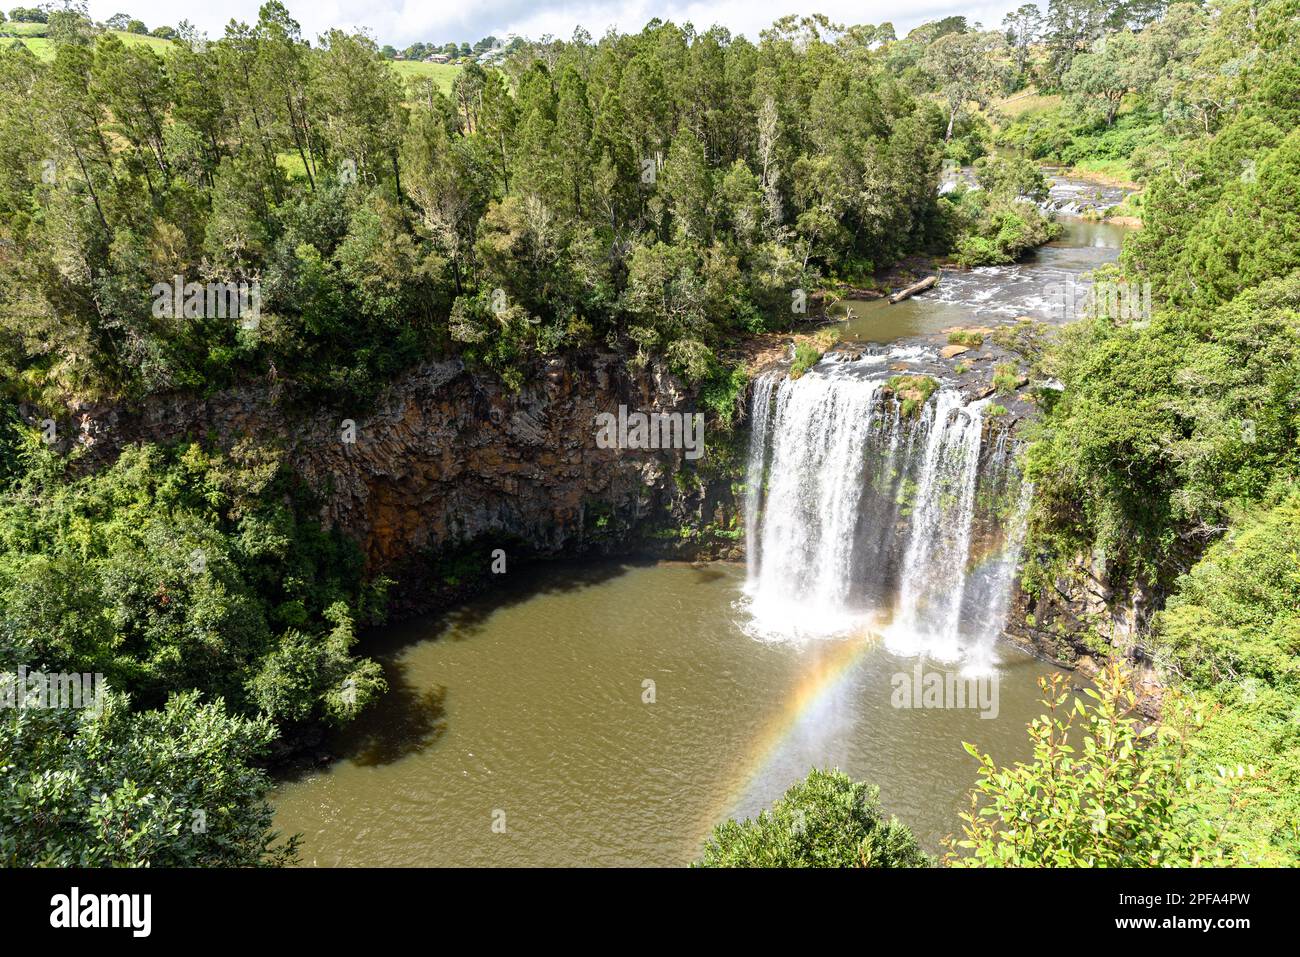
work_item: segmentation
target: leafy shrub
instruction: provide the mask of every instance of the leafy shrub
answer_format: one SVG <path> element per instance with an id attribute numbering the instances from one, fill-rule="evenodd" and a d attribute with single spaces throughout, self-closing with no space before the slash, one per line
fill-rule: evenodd
<path id="1" fill-rule="evenodd" d="M 1021 377 L 1018 367 L 1013 363 L 1001 363 L 995 366 L 993 381 L 993 387 L 1000 394 L 1012 394 L 1019 388 Z"/>
<path id="2" fill-rule="evenodd" d="M 799 341 L 795 347 L 795 357 L 789 373 L 791 379 L 798 379 L 821 359 L 823 353 L 810 343 L 805 341 Z"/>
<path id="3" fill-rule="evenodd" d="M 792 379 L 797 379 L 819 362 L 826 351 L 833 343 L 838 334 L 833 330 L 821 330 L 809 339 L 799 339 L 795 344 L 795 355 L 789 374 Z"/>
<path id="4" fill-rule="evenodd" d="M 968 268 L 979 266 L 1008 264 L 1059 234 L 1060 226 L 1046 217 L 1035 204 L 982 190 L 945 194 L 944 201 L 949 209 L 950 229 L 954 236 L 952 244 L 956 252 L 955 259 L 958 265 Z"/>
<path id="5" fill-rule="evenodd" d="M 1043 369 L 1066 387 L 1045 417 L 1026 461 L 1035 486 L 1036 537 L 1056 555 L 1099 547 L 1108 555 L 1116 581 L 1130 575 L 1169 585 L 1172 574 L 1184 570 L 1187 550 L 1205 546 L 1239 509 L 1255 504 L 1300 471 L 1300 414 L 1291 399 L 1300 389 L 1300 276 L 1300 272 L 1265 283 L 1203 317 L 1191 312 L 1158 311 L 1149 326 L 1116 325 L 1104 319 L 1085 319 L 1065 327 L 1042 361 Z"/>
<path id="6" fill-rule="evenodd" d="M 717 826 L 705 847 L 700 867 L 927 867 L 932 861 L 922 852 L 910 830 L 893 817 L 886 819 L 878 801 L 878 788 L 854 781 L 840 771 L 812 770 L 805 780 L 794 785 L 768 811 L 761 811 L 757 818 L 738 823 L 732 819 Z"/>
<path id="7" fill-rule="evenodd" d="M 195 693 L 176 694 L 159 710 L 133 713 L 123 695 L 109 692 L 98 710 L 4 708 L 0 713 L 0 820 L 0 865 L 8 867 L 128 867 L 261 866 L 291 863 L 296 859 L 296 838 L 279 844 L 272 828 L 273 811 L 264 798 L 271 784 L 265 773 L 251 765 L 276 734 L 269 721 L 231 716 L 220 701 L 203 704 Z"/>
<path id="8" fill-rule="evenodd" d="M 1207 717 L 1197 733 L 1199 747 L 1192 753 L 1192 770 L 1225 784 L 1207 795 L 1205 812 L 1219 823 L 1222 842 L 1238 865 L 1295 866 L 1300 860 L 1300 723 L 1300 548 L 1300 493 L 1293 492 L 1275 506 L 1254 511 L 1175 583 L 1175 592 L 1154 623 L 1154 655 L 1182 680 L 1179 687 Z"/>
<path id="9" fill-rule="evenodd" d="M 980 186 L 991 194 L 1011 199 L 1025 197 L 1035 201 L 1041 201 L 1047 197 L 1048 187 L 1044 174 L 1038 164 L 1022 157 L 984 157 L 975 163 L 975 175 Z"/>
<path id="10" fill-rule="evenodd" d="M 1089 701 L 1072 697 L 1068 679 L 1058 674 L 1040 681 L 1047 713 L 1030 723 L 1033 758 L 1012 768 L 999 768 L 989 756 L 967 742 L 964 748 L 980 762 L 979 780 L 971 794 L 971 810 L 962 813 L 962 838 L 949 840 L 948 864 L 959 866 L 1060 867 L 1151 867 L 1207 864 L 1215 855 L 1213 827 L 1204 819 L 1184 781 L 1187 742 L 1173 730 L 1153 725 L 1143 727 L 1132 714 L 1135 698 L 1130 675 L 1113 663 L 1097 676 L 1095 689 L 1083 689 Z"/>
<path id="11" fill-rule="evenodd" d="M 1048 343 L 1049 328 L 1045 322 L 1022 319 L 1013 324 L 998 326 L 992 334 L 992 341 L 999 347 L 1031 361 L 1037 360 Z"/>
<path id="12" fill-rule="evenodd" d="M 139 707 L 159 707 L 172 692 L 191 689 L 222 696 L 236 713 L 265 713 L 279 723 L 329 716 L 339 718 L 367 704 L 384 687 L 375 665 L 349 656 L 353 615 L 368 621 L 379 611 L 383 583 L 361 586 L 362 560 L 355 547 L 336 534 L 328 535 L 292 509 L 293 493 L 275 455 L 246 445 L 226 456 L 207 456 L 197 445 L 170 449 L 149 445 L 128 447 L 111 467 L 75 480 L 61 473 L 65 463 L 39 445 L 30 455 L 30 468 L 0 500 L 0 625 L 26 658 L 56 670 L 102 672 Z M 355 708 L 336 708 L 333 696 L 346 690 Z"/>
<path id="13" fill-rule="evenodd" d="M 733 423 L 739 401 L 744 392 L 749 380 L 747 371 L 743 364 L 730 367 L 717 363 L 710 377 L 705 382 L 700 393 L 701 402 L 712 415 L 713 420 L 724 429 L 729 429 Z"/>

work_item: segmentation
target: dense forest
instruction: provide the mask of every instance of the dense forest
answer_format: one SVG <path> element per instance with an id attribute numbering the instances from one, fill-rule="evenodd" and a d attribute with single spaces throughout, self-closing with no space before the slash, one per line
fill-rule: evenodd
<path id="1" fill-rule="evenodd" d="M 792 288 L 813 288 L 818 270 L 867 270 L 939 238 L 943 226 L 933 193 L 943 129 L 938 109 L 896 80 L 870 52 L 870 32 L 845 43 L 819 39 L 815 25 L 777 27 L 760 44 L 656 23 L 638 35 L 559 44 L 517 57 L 513 70 L 464 69 L 449 98 L 432 87 L 406 89 L 366 37 L 333 31 L 309 48 L 282 5 L 270 3 L 258 22 L 207 45 L 186 36 L 166 58 L 108 36 L 61 40 L 48 67 L 20 48 L 5 52 L 5 210 L 14 246 L 4 262 L 5 372 L 36 395 L 97 394 L 132 396 L 170 388 L 210 389 L 243 374 L 268 375 L 314 397 L 356 399 L 416 359 L 451 349 L 512 377 L 518 357 L 596 342 L 668 359 L 691 379 L 711 373 L 720 337 L 762 327 L 773 313 L 788 312 Z M 175 274 L 200 281 L 259 281 L 262 313 L 256 333 L 232 322 L 156 321 L 149 290 Z"/>
<path id="2" fill-rule="evenodd" d="M 1090 315 L 1026 356 L 1065 387 L 1047 398 L 1026 459 L 1036 490 L 1023 582 L 1045 593 L 1084 556 L 1101 556 L 1115 579 L 1160 605 L 1141 647 L 1111 648 L 1095 633 L 1099 654 L 1159 662 L 1172 681 L 1159 736 L 1120 717 L 1127 692 L 1117 670 L 1082 723 L 1122 773 L 1104 775 L 1052 748 L 1059 718 L 1035 728 L 1036 762 L 1015 773 L 985 764 L 955 862 L 994 864 L 1294 863 L 1300 856 L 1300 492 L 1300 70 L 1298 0 L 1026 4 L 990 31 L 955 16 L 897 37 L 891 24 L 840 26 L 821 17 L 783 18 L 756 39 L 654 20 L 638 33 L 519 43 L 496 66 L 464 65 L 447 95 L 429 79 L 401 78 L 371 36 L 334 30 L 311 42 L 275 0 L 211 41 L 183 22 L 163 54 L 100 28 L 75 3 L 47 11 L 52 58 L 0 41 L 0 668 L 103 673 L 112 689 L 99 713 L 14 709 L 0 721 L 0 861 L 10 864 L 279 864 L 295 858 L 295 842 L 272 833 L 262 760 L 270 744 L 304 725 L 347 722 L 386 689 L 377 663 L 355 654 L 357 628 L 383 617 L 385 580 L 367 580 L 356 545 L 316 524 L 312 501 L 272 448 L 142 445 L 89 474 L 41 434 L 73 405 L 272 383 L 286 405 L 362 409 L 389 380 L 423 360 L 453 356 L 517 389 L 531 359 L 578 350 L 614 350 L 634 369 L 659 361 L 728 408 L 744 386 L 729 349 L 751 335 L 797 326 L 792 294 L 862 283 L 911 253 L 971 266 L 1009 262 L 1054 235 L 1039 207 L 1046 161 L 1141 185 L 1123 211 L 1142 218 L 1113 277 L 1151 284 L 1157 309 L 1146 324 Z M 787 801 L 853 803 L 848 822 L 800 837 L 820 864 L 869 862 L 836 840 L 875 841 L 875 863 L 928 864 L 860 785 L 815 775 Z M 253 322 L 155 309 L 158 283 L 256 284 L 261 296 Z M 756 835 L 725 825 L 707 852 L 708 863 L 799 863 L 777 810 Z M 1072 782 L 1036 812 L 1060 825 L 1029 839 L 1014 824 L 1040 776 Z M 982 189 L 938 190 L 944 164 L 971 164 Z M 1107 828 L 1063 807 L 1136 806 Z M 1003 108 L 1026 95 L 1045 103 L 1011 117 Z"/>

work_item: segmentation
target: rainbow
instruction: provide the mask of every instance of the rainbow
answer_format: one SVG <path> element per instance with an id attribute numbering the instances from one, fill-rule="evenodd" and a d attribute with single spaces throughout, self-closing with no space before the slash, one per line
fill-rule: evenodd
<path id="1" fill-rule="evenodd" d="M 810 643 L 810 649 L 816 649 L 817 660 L 802 676 L 783 708 L 770 719 L 724 789 L 722 804 L 702 829 L 703 836 L 696 846 L 697 851 L 707 839 L 715 825 L 725 819 L 780 749 L 804 716 L 835 690 L 867 653 L 879 646 L 879 635 L 868 633 L 845 638 L 821 640 Z"/>
<path id="2" fill-rule="evenodd" d="M 783 708 L 774 715 L 755 739 L 745 758 L 724 788 L 722 804 L 701 828 L 701 837 L 694 849 L 698 851 L 711 834 L 714 827 L 728 816 L 786 742 L 803 717 L 837 689 L 852 670 L 868 653 L 882 646 L 888 626 L 877 618 L 874 630 L 867 630 L 842 638 L 810 641 L 807 650 L 817 658 L 803 674 Z M 1005 543 L 980 548 L 969 560 L 967 576 L 1006 555 Z M 910 656 L 909 651 L 896 651 L 903 656 Z"/>

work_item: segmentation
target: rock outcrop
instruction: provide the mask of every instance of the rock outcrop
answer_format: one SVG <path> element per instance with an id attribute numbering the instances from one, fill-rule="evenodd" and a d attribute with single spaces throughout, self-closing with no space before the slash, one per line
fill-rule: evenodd
<path id="1" fill-rule="evenodd" d="M 281 447 L 294 470 L 319 499 L 321 524 L 342 530 L 362 546 L 372 573 L 389 572 L 401 579 L 413 564 L 472 542 L 508 544 L 517 553 L 548 555 L 652 549 L 657 553 L 691 558 L 729 553 L 734 535 L 711 536 L 704 531 L 737 528 L 731 475 L 724 463 L 730 439 L 706 430 L 704 457 L 688 463 L 683 449 L 601 448 L 596 441 L 598 413 L 628 411 L 696 413 L 693 394 L 674 375 L 656 365 L 634 374 L 620 355 L 592 352 L 538 363 L 527 370 L 522 388 L 514 393 L 493 375 L 472 373 L 458 359 L 424 364 L 394 382 L 367 411 L 350 414 L 348 409 L 286 409 L 271 385 L 245 386 L 206 398 L 156 397 L 137 410 L 91 406 L 74 411 L 72 440 L 85 447 L 89 466 L 111 461 L 126 443 L 213 440 L 227 449 L 244 438 Z"/>
<path id="2" fill-rule="evenodd" d="M 1113 574 L 1101 554 L 1081 558 L 1039 595 L 1034 596 L 1018 588 L 1014 594 L 1005 631 L 1007 638 L 1036 655 L 1078 670 L 1087 677 L 1095 673 L 1105 659 L 1112 657 L 1126 660 L 1137 669 L 1137 709 L 1148 718 L 1159 716 L 1164 684 L 1158 662 L 1150 660 L 1144 644 L 1156 600 L 1143 586 L 1118 587 L 1112 582 Z"/>

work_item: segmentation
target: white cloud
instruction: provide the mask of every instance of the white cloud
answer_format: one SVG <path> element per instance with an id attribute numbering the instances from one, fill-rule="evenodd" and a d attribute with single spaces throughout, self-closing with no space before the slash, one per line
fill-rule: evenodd
<path id="1" fill-rule="evenodd" d="M 700 30 L 717 23 L 757 40 L 758 31 L 781 16 L 793 12 L 818 11 L 840 23 L 893 22 L 900 34 L 921 22 L 959 14 L 992 28 L 1022 0 L 976 0 L 964 4 L 955 0 L 914 0 L 905 6 L 883 0 L 822 0 L 806 5 L 789 0 L 721 0 L 712 3 L 695 0 L 482 0 L 476 3 L 434 4 L 412 0 L 316 0 L 310 3 L 285 0 L 292 15 L 302 24 L 304 35 L 312 39 L 330 27 L 368 28 L 379 42 L 401 47 L 416 41 L 474 41 L 488 34 L 502 36 L 511 31 L 534 38 L 547 33 L 567 39 L 579 24 L 597 38 L 611 25 L 623 31 L 637 31 L 654 16 L 680 23 L 690 21 Z M 214 38 L 221 35 L 228 20 L 255 21 L 261 0 L 212 0 L 202 3 L 167 0 L 90 0 L 91 15 L 101 21 L 120 11 L 143 20 L 150 28 L 187 19 Z"/>

